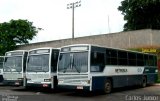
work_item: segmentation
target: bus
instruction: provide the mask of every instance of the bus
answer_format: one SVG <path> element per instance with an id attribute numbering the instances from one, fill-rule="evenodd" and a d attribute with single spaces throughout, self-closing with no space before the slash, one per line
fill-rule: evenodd
<path id="1" fill-rule="evenodd" d="M 27 59 L 26 78 L 26 88 L 33 87 L 51 88 L 52 89 L 56 88 L 57 84 L 57 62 L 59 54 L 59 49 L 57 49 L 50 47 L 41 47 L 43 48 L 38 48 L 30 50 L 29 51 L 28 57 Z"/>
<path id="2" fill-rule="evenodd" d="M 58 61 L 57 70 L 57 72 L 58 86 L 62 88 L 83 90 L 92 91 L 97 91 L 97 90 L 101 91 L 106 94 L 111 92 L 113 88 L 122 87 L 126 86 L 139 85 L 145 88 L 147 84 L 154 83 L 157 79 L 157 71 L 158 73 L 157 64 L 157 56 L 155 55 L 144 53 L 126 50 L 113 48 L 109 47 L 104 47 L 96 45 L 86 44 L 74 44 L 76 45 L 71 45 L 65 46 L 60 49 L 60 53 Z"/>
<path id="3" fill-rule="evenodd" d="M 5 57 L 3 71 L 3 76 L 4 80 L 3 83 L 4 85 L 17 86 L 22 86 L 24 85 L 23 81 L 24 83 L 24 79 L 26 67 L 26 62 L 28 53 L 27 50 L 15 50 L 13 51 L 9 51 L 5 53 Z"/>
<path id="4" fill-rule="evenodd" d="M 4 81 L 3 80 L 3 68 L 4 56 L 0 56 L 0 82 Z"/>

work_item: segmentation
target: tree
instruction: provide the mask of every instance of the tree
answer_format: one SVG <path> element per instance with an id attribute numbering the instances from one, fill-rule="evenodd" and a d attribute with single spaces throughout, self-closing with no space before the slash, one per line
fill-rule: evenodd
<path id="1" fill-rule="evenodd" d="M 124 26 L 124 31 L 130 30 L 147 29 L 160 29 L 160 0 L 124 0 L 121 2 L 121 6 L 118 7 L 118 10 L 121 11 L 124 16 L 124 20 L 126 20 L 127 21 Z"/>
<path id="2" fill-rule="evenodd" d="M 36 32 L 37 34 L 40 29 L 41 31 L 41 28 L 37 28 L 31 24 L 33 23 L 27 20 L 23 20 L 19 19 L 20 20 L 11 20 L 8 22 L 0 23 L 0 55 L 4 55 L 5 52 L 8 51 L 15 49 L 17 44 L 25 44 L 29 43 L 29 40 L 32 40 L 35 35 L 36 37 Z"/>

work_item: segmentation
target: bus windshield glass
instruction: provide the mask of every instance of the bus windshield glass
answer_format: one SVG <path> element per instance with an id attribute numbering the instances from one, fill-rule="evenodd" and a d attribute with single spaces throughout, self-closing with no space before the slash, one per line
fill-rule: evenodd
<path id="1" fill-rule="evenodd" d="M 4 67 L 4 72 L 21 72 L 22 70 L 22 56 L 16 56 L 12 57 L 7 57 L 5 58 Z"/>
<path id="2" fill-rule="evenodd" d="M 48 72 L 49 70 L 49 55 L 48 54 L 44 54 L 42 55 L 33 55 L 29 56 L 27 66 L 27 72 Z"/>
<path id="3" fill-rule="evenodd" d="M 88 52 L 74 52 L 70 53 L 61 53 L 60 56 L 58 66 L 58 71 L 61 72 L 65 73 L 66 72 L 70 72 L 83 73 L 88 72 Z"/>

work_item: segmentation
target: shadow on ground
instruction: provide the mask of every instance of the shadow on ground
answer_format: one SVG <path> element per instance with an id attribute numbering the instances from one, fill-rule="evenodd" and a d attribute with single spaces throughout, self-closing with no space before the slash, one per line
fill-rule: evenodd
<path id="1" fill-rule="evenodd" d="M 110 95 L 118 93 L 122 93 L 130 90 L 143 89 L 138 86 L 130 86 L 132 87 L 127 87 L 117 88 L 113 89 L 112 93 L 110 94 L 104 94 L 100 91 L 91 92 L 87 91 L 80 90 L 76 90 L 60 89 L 56 89 L 52 90 L 54 89 L 40 88 L 27 88 L 27 89 L 23 87 L 14 87 L 10 90 L 16 91 L 23 92 L 36 92 L 34 93 L 39 92 L 42 94 L 55 94 L 59 93 L 65 96 L 75 96 L 75 97 L 77 96 L 82 97 L 80 96 L 86 97 L 101 96 L 106 95 Z"/>

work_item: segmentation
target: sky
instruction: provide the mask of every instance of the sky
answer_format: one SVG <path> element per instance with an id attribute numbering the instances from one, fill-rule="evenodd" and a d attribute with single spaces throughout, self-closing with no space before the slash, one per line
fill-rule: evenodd
<path id="1" fill-rule="evenodd" d="M 33 25 L 39 28 L 41 28 L 44 30 L 39 31 L 32 41 L 29 42 L 33 43 L 47 41 L 64 39 L 71 38 L 72 38 L 72 9 L 67 9 L 67 4 L 78 1 L 80 1 L 80 0 L 0 0 L 0 23 L 7 22 L 13 19 L 17 20 L 18 19 L 26 19 L 31 22 L 33 22 Z M 123 30 L 123 26 L 125 22 L 123 19 L 123 15 L 117 9 L 120 4 L 121 0 L 81 0 L 81 7 L 76 7 L 74 11 L 74 34 L 75 38 L 78 37 L 88 36 L 93 35 L 106 34 L 111 33 L 120 32 Z"/>

